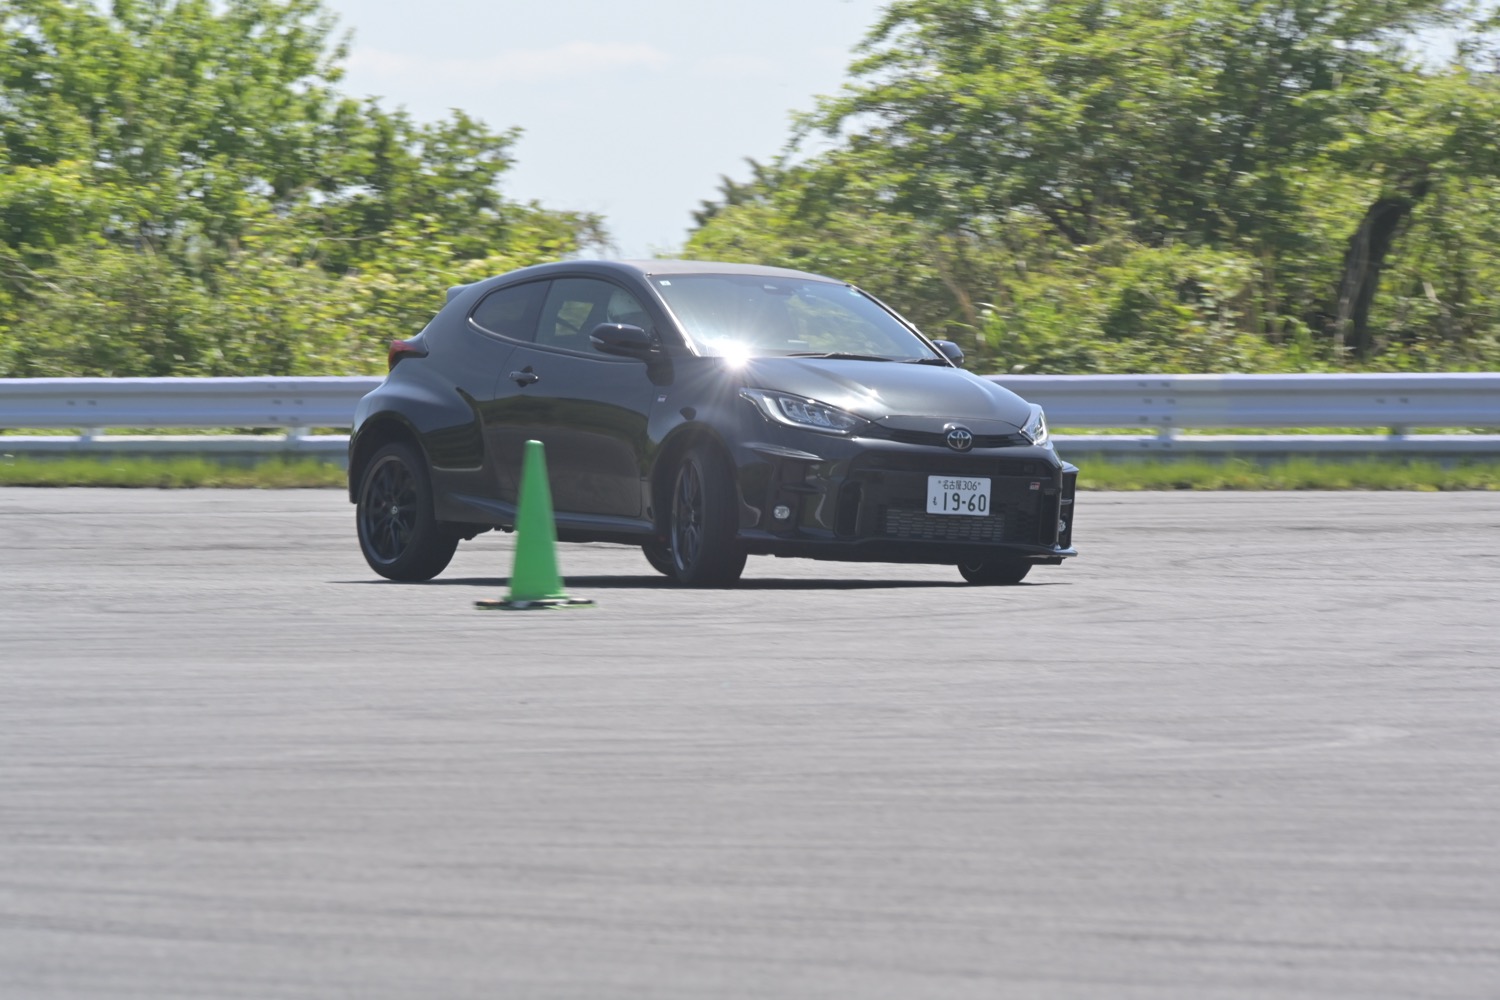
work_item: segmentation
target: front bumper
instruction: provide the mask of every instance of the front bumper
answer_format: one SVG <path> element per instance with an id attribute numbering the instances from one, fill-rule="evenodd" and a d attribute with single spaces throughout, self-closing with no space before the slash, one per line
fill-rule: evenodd
<path id="1" fill-rule="evenodd" d="M 1053 565 L 1077 553 L 1072 544 L 1076 468 L 1058 459 L 1051 447 L 1023 446 L 978 448 L 966 453 L 887 440 L 833 438 L 807 441 L 813 435 L 798 435 L 796 440 L 748 442 L 736 456 L 741 500 L 740 541 L 750 553 L 845 560 L 927 563 L 951 563 L 999 553 Z M 989 477 L 991 484 L 990 512 L 985 517 L 926 514 L 928 476 Z M 776 518 L 778 507 L 789 516 Z"/>

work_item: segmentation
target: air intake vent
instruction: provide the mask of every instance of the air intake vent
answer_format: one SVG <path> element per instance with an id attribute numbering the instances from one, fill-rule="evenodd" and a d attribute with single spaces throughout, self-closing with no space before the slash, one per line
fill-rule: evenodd
<path id="1" fill-rule="evenodd" d="M 882 529 L 885 537 L 901 539 L 964 542 L 1005 542 L 1005 517 L 998 515 L 983 517 L 933 515 L 917 510 L 894 508 L 887 508 L 883 510 Z"/>

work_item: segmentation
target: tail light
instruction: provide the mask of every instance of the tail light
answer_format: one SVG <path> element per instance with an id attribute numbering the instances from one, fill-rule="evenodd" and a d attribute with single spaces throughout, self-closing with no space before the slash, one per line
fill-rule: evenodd
<path id="1" fill-rule="evenodd" d="M 388 371 L 394 368 L 398 362 L 408 357 L 417 358 L 425 358 L 429 352 L 421 346 L 412 342 L 398 339 L 390 342 L 388 353 Z"/>

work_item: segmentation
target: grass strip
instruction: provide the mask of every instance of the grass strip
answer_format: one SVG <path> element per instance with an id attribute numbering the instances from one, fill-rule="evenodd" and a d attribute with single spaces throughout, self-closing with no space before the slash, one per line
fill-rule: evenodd
<path id="1" fill-rule="evenodd" d="M 1242 458 L 1223 459 L 1113 460 L 1084 456 L 1080 461 L 1069 456 L 1080 469 L 1080 489 L 1113 490 L 1230 490 L 1254 491 L 1314 490 L 1429 491 L 1500 490 L 1500 462 L 1464 462 L 1446 466 L 1436 462 L 1406 459 L 1366 459 L 1348 460 L 1296 458 L 1264 463 Z"/>
<path id="2" fill-rule="evenodd" d="M 1080 488 L 1088 490 L 1392 490 L 1425 491 L 1500 490 L 1500 462 L 1466 462 L 1445 466 L 1436 462 L 1404 459 L 1344 460 L 1301 458 L 1265 463 L 1247 459 L 1106 459 L 1095 456 L 1070 457 L 1080 468 Z M 94 457 L 39 458 L 0 455 L 0 486 L 178 488 L 335 488 L 345 486 L 345 472 L 336 464 L 311 458 L 274 458 L 248 465 L 219 462 L 199 457 Z"/>
<path id="3" fill-rule="evenodd" d="M 251 488 L 266 489 L 343 487 L 346 483 L 345 472 L 336 464 L 311 458 L 290 459 L 273 458 L 250 464 L 235 464 L 198 457 L 96 457 L 34 458 L 23 456 L 0 456 L 0 486 L 61 487 L 191 488 Z"/>

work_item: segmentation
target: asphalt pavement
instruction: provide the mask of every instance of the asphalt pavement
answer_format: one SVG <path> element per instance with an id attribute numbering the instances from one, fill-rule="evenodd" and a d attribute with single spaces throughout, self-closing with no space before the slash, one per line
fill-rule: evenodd
<path id="1" fill-rule="evenodd" d="M 1075 561 L 1010 588 L 969 588 L 952 568 L 751 559 L 739 590 L 693 591 L 669 587 L 634 549 L 563 545 L 568 589 L 599 602 L 591 611 L 477 612 L 473 600 L 504 595 L 512 539 L 490 534 L 465 545 L 446 574 L 427 586 L 380 582 L 359 558 L 351 508 L 339 491 L 153 491 L 0 489 L 0 998 L 39 998 L 1025 998 L 1498 997 L 1500 981 L 1500 493 L 1079 494 Z"/>

